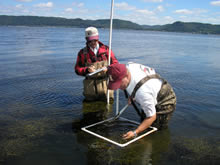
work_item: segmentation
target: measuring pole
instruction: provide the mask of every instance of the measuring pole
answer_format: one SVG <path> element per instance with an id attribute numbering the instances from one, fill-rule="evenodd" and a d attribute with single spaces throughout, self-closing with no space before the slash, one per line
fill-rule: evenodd
<path id="1" fill-rule="evenodd" d="M 110 25 L 109 40 L 109 52 L 108 65 L 110 65 L 111 59 L 111 48 L 112 34 L 112 30 L 113 18 L 113 14 L 114 0 L 112 0 L 111 7 L 110 21 Z M 109 90 L 107 90 L 107 102 L 109 105 Z M 108 80 L 107 84 L 109 82 L 109 78 Z"/>

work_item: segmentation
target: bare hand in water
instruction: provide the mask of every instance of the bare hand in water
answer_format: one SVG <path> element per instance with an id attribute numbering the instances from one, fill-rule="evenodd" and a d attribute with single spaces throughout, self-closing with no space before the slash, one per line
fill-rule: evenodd
<path id="1" fill-rule="evenodd" d="M 127 132 L 127 133 L 123 135 L 123 139 L 129 139 L 135 137 L 135 135 L 133 131 L 131 131 Z"/>

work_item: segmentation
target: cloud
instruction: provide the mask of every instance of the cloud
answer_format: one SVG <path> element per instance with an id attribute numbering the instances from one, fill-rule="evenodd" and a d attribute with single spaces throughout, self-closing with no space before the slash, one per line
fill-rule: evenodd
<path id="1" fill-rule="evenodd" d="M 164 10 L 164 7 L 161 5 L 157 7 L 157 10 L 161 12 L 165 11 Z"/>
<path id="2" fill-rule="evenodd" d="M 40 3 L 36 5 L 35 6 L 35 7 L 44 8 L 49 8 L 53 7 L 53 3 L 51 2 L 47 2 L 49 3 Z"/>
<path id="3" fill-rule="evenodd" d="M 208 11 L 204 9 L 195 9 L 193 10 L 194 14 L 198 14 L 197 15 L 204 13 L 207 13 Z"/>
<path id="4" fill-rule="evenodd" d="M 73 9 L 72 8 L 68 8 L 64 10 L 66 11 L 64 12 L 72 13 L 73 11 Z"/>
<path id="5" fill-rule="evenodd" d="M 163 2 L 163 0 L 141 0 L 144 2 L 155 2 L 153 3 Z"/>
<path id="6" fill-rule="evenodd" d="M 146 10 L 136 10 L 136 12 L 141 14 L 150 15 L 155 14 L 153 12 L 145 9 Z"/>
<path id="7" fill-rule="evenodd" d="M 18 10 L 19 9 L 23 7 L 23 5 L 21 4 L 19 4 L 15 6 Z"/>
<path id="8" fill-rule="evenodd" d="M 90 19 L 91 16 L 91 19 L 95 19 L 96 15 L 95 17 L 95 11 L 91 14 L 88 9 L 84 7 L 84 3 L 73 2 L 70 6 L 65 8 L 64 10 L 63 8 L 63 12 L 60 13 L 64 16 L 62 17 L 71 18 L 73 17 L 73 15 L 76 17 L 84 19 Z M 100 17 L 99 18 L 100 20 Z"/>
<path id="9" fill-rule="evenodd" d="M 115 7 L 121 10 L 135 10 L 136 8 L 136 7 L 128 5 L 126 2 L 120 2 L 122 3 L 117 3 L 116 2 Z"/>
<path id="10" fill-rule="evenodd" d="M 193 14 L 193 12 L 187 9 L 178 9 L 180 10 L 175 10 L 174 13 L 181 14 Z"/>
<path id="11" fill-rule="evenodd" d="M 21 13 L 31 13 L 29 10 L 25 9 L 21 11 L 23 12 Z"/>
<path id="12" fill-rule="evenodd" d="M 146 9 L 138 9 L 134 6 L 131 6 L 126 3 L 127 2 L 123 2 L 121 3 L 117 3 L 115 4 L 116 8 L 120 9 L 118 10 L 132 11 L 134 13 L 143 14 L 148 15 L 155 14 L 153 12 Z"/>
<path id="13" fill-rule="evenodd" d="M 32 0 L 17 0 L 15 1 L 22 2 L 32 2 Z"/>
<path id="14" fill-rule="evenodd" d="M 79 8 L 84 6 L 84 3 L 81 3 L 73 2 L 72 5 L 78 7 L 79 7 Z"/>
<path id="15" fill-rule="evenodd" d="M 116 7 L 115 18 L 119 19 L 128 20 L 129 20 L 136 23 L 145 24 L 146 20 L 149 21 L 149 20 L 153 20 L 154 18 L 155 13 L 152 11 L 146 9 L 142 9 L 138 8 L 135 6 L 129 5 L 129 4 L 125 2 L 120 2 L 122 3 L 116 3 L 115 6 Z M 126 12 L 123 12 L 124 11 Z"/>
<path id="16" fill-rule="evenodd" d="M 171 21 L 172 20 L 173 22 L 173 18 L 170 16 L 165 16 L 164 19 L 167 20 Z"/>
<path id="17" fill-rule="evenodd" d="M 179 10 L 175 10 L 174 13 L 188 15 L 193 15 L 191 14 L 197 15 L 201 15 L 203 13 L 207 13 L 208 11 L 204 9 L 194 9 L 190 10 L 186 9 L 181 9 Z"/>
<path id="18" fill-rule="evenodd" d="M 80 3 L 76 6 L 79 7 L 83 7 L 84 5 L 84 3 Z"/>
<path id="19" fill-rule="evenodd" d="M 220 6 L 220 1 L 214 1 L 210 2 L 211 5 L 216 6 Z"/>

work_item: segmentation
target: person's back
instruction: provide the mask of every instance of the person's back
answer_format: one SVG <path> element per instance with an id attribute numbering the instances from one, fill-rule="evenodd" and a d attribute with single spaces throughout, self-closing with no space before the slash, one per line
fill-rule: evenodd
<path id="1" fill-rule="evenodd" d="M 129 100 L 134 106 L 137 111 L 135 103 L 136 102 L 139 104 L 144 113 L 138 113 L 143 120 L 136 130 L 127 132 L 123 137 L 127 139 L 134 137 L 138 134 L 146 129 L 153 124 L 156 124 L 157 128 L 161 128 L 166 127 L 171 114 L 174 110 L 176 106 L 176 96 L 172 88 L 168 82 L 155 72 L 155 70 L 149 67 L 139 64 L 132 63 L 128 63 L 127 66 L 124 64 L 115 64 L 110 66 L 108 70 L 108 74 L 111 78 L 107 88 L 115 90 L 119 88 L 128 92 L 129 96 L 130 94 Z"/>
<path id="2" fill-rule="evenodd" d="M 155 105 L 157 104 L 157 96 L 160 90 L 162 85 L 162 81 L 161 80 L 156 78 L 151 78 L 153 79 L 150 79 L 141 85 L 141 87 L 137 90 L 133 99 L 142 107 L 142 109 L 146 115 L 147 116 L 151 116 L 156 113 L 156 109 Z M 128 63 L 126 66 L 128 70 L 131 74 L 131 79 L 129 84 L 126 90 L 129 94 L 131 96 L 133 91 L 134 91 L 135 86 L 137 85 L 140 80 L 147 76 L 155 75 L 156 73 L 154 69 L 140 64 L 134 63 Z"/>

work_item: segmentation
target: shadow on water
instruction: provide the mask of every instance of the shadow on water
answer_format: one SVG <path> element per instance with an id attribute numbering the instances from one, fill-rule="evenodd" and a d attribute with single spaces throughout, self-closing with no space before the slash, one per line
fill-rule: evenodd
<path id="1" fill-rule="evenodd" d="M 82 127 L 84 127 L 103 120 L 107 119 L 107 118 L 110 114 L 111 111 L 112 113 L 112 104 L 109 105 L 104 102 L 101 101 L 97 102 L 89 102 L 83 101 L 82 104 L 82 117 L 79 119 L 74 120 L 72 124 L 73 131 L 76 132 L 80 131 Z"/>

